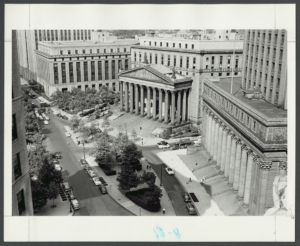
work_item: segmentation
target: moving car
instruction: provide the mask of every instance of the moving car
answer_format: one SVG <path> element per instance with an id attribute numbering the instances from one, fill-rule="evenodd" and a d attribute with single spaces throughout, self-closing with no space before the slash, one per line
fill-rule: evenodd
<path id="1" fill-rule="evenodd" d="M 68 117 L 64 115 L 60 117 L 63 119 L 68 120 Z"/>
<path id="2" fill-rule="evenodd" d="M 167 148 L 171 147 L 170 146 L 166 141 L 162 141 L 158 143 L 157 142 L 158 148 L 162 149 Z"/>
<path id="3" fill-rule="evenodd" d="M 67 192 L 71 190 L 71 188 L 68 182 L 64 182 L 63 184 L 62 182 L 62 186 L 65 192 Z"/>
<path id="4" fill-rule="evenodd" d="M 168 175 L 172 176 L 170 175 L 174 175 L 174 171 L 170 168 L 169 167 L 165 168 L 165 169 L 168 174 Z"/>
<path id="5" fill-rule="evenodd" d="M 49 121 L 45 120 L 44 123 L 45 125 L 49 125 Z"/>
<path id="6" fill-rule="evenodd" d="M 87 173 L 88 171 L 88 175 L 92 178 L 93 178 L 97 176 L 93 170 L 88 170 Z"/>
<path id="7" fill-rule="evenodd" d="M 182 195 L 185 202 L 191 202 L 191 199 L 188 193 L 186 192 L 182 192 Z"/>
<path id="8" fill-rule="evenodd" d="M 93 181 L 96 186 L 98 186 L 102 185 L 101 180 L 100 182 L 99 177 L 95 177 L 94 176 Z"/>
<path id="9" fill-rule="evenodd" d="M 80 209 L 80 207 L 78 201 L 75 199 L 70 201 L 72 206 L 75 211 Z"/>
<path id="10" fill-rule="evenodd" d="M 65 132 L 66 137 L 71 137 L 71 134 L 69 132 Z"/>
<path id="11" fill-rule="evenodd" d="M 192 215 L 197 215 L 197 213 L 193 204 L 192 203 L 188 203 L 187 205 L 186 203 L 186 207 L 187 209 L 189 214 Z"/>
<path id="12" fill-rule="evenodd" d="M 62 171 L 62 167 L 58 164 L 56 164 L 54 165 L 56 170 L 58 171 Z"/>
<path id="13" fill-rule="evenodd" d="M 80 159 L 81 164 L 84 165 L 89 163 L 84 159 Z"/>
<path id="14" fill-rule="evenodd" d="M 99 186 L 99 190 L 100 190 L 102 194 L 107 194 L 108 193 L 106 187 L 102 185 Z"/>

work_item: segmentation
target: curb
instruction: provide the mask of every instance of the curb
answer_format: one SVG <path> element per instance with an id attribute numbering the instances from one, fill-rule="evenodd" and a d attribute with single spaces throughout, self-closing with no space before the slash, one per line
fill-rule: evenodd
<path id="1" fill-rule="evenodd" d="M 113 200 L 119 204 L 121 205 L 119 206 L 121 206 L 129 212 L 134 216 L 139 216 L 128 209 L 123 206 L 122 205 L 119 201 L 118 201 L 112 196 L 110 195 L 112 194 L 107 193 Z"/>

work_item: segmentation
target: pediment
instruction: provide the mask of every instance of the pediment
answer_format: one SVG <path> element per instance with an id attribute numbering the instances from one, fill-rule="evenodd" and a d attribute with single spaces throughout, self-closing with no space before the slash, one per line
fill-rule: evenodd
<path id="1" fill-rule="evenodd" d="M 147 69 L 138 69 L 140 70 L 130 71 L 128 73 L 122 74 L 122 76 L 131 77 L 141 79 L 153 81 L 161 82 L 163 79 L 146 70 Z"/>

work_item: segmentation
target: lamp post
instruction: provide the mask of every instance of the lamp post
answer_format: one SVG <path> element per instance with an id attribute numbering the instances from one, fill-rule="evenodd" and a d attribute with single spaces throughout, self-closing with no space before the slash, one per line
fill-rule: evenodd
<path id="1" fill-rule="evenodd" d="M 72 208 L 70 195 L 69 195 L 70 209 L 70 214 L 72 212 Z M 73 191 L 73 189 L 74 188 L 70 187 L 71 191 Z"/>
<path id="2" fill-rule="evenodd" d="M 84 160 L 85 158 L 85 144 L 83 139 L 83 146 L 84 156 Z"/>
<path id="3" fill-rule="evenodd" d="M 163 164 L 161 164 L 161 181 L 160 185 L 162 188 L 162 168 Z"/>

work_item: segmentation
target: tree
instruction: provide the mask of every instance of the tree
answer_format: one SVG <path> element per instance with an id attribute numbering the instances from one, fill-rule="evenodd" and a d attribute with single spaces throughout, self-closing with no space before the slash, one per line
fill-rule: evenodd
<path id="1" fill-rule="evenodd" d="M 148 172 L 144 171 L 141 177 L 142 177 L 142 183 L 146 183 L 149 187 L 151 189 L 153 189 L 155 184 L 156 177 L 154 173 L 152 172 Z"/>
<path id="2" fill-rule="evenodd" d="M 135 165 L 140 158 L 142 158 L 142 152 L 136 148 L 138 147 L 133 143 L 130 143 L 124 148 L 121 159 L 122 163 L 122 165 L 128 165 L 134 168 L 133 166 Z"/>
<path id="3" fill-rule="evenodd" d="M 148 189 L 144 194 L 147 199 L 147 201 L 148 205 L 153 206 L 154 204 L 154 206 L 160 203 L 160 199 L 162 195 L 162 191 L 158 186 L 154 184 L 152 188 L 149 187 L 149 191 Z"/>
<path id="4" fill-rule="evenodd" d="M 133 127 L 131 132 L 133 139 L 134 137 L 134 141 L 137 137 L 137 133 Z"/>
<path id="5" fill-rule="evenodd" d="M 48 192 L 46 188 L 44 187 L 39 179 L 35 180 L 31 180 L 31 188 L 32 196 L 33 208 L 35 212 L 39 211 L 41 208 L 47 204 L 48 195 L 47 194 Z"/>
<path id="6" fill-rule="evenodd" d="M 110 126 L 110 120 L 109 122 L 108 117 L 104 117 L 104 119 L 101 126 L 104 128 L 105 128 L 109 126 Z"/>
<path id="7" fill-rule="evenodd" d="M 118 173 L 118 175 L 117 179 L 119 182 L 118 187 L 123 190 L 129 190 L 138 186 L 138 183 L 139 185 L 141 181 L 136 172 L 135 173 L 130 165 L 122 165 L 121 168 L 121 172 Z"/>
<path id="8" fill-rule="evenodd" d="M 71 123 L 71 129 L 74 130 L 78 129 L 79 125 L 80 127 L 80 122 L 82 122 L 82 121 L 79 117 L 75 116 L 73 116 L 70 121 Z"/>
<path id="9" fill-rule="evenodd" d="M 52 182 L 61 183 L 62 181 L 63 180 L 61 171 L 56 170 L 54 166 L 48 159 L 49 158 L 45 158 L 41 167 L 38 173 L 38 179 L 41 181 L 42 185 L 48 189 L 49 189 L 50 183 Z"/>
<path id="10" fill-rule="evenodd" d="M 44 160 L 45 159 L 48 152 L 46 149 L 45 145 L 41 142 L 41 140 L 40 140 L 36 142 L 33 141 L 32 148 L 28 150 L 28 157 L 30 169 L 39 170 L 43 164 Z"/>
<path id="11" fill-rule="evenodd" d="M 84 126 L 79 129 L 80 133 L 80 137 L 85 140 L 86 139 L 91 135 L 91 132 L 89 127 L 85 126 Z"/>
<path id="12" fill-rule="evenodd" d="M 128 135 L 123 133 L 119 132 L 118 136 L 113 140 L 112 149 L 113 154 L 116 156 L 121 156 L 123 153 L 124 148 L 131 143 L 131 142 L 128 137 Z"/>
<path id="13" fill-rule="evenodd" d="M 56 185 L 55 182 L 51 182 L 49 185 L 48 192 L 48 199 L 51 200 L 52 198 L 53 202 L 53 206 L 51 207 L 55 207 L 54 203 L 54 199 L 56 199 L 58 195 L 58 190 Z"/>

